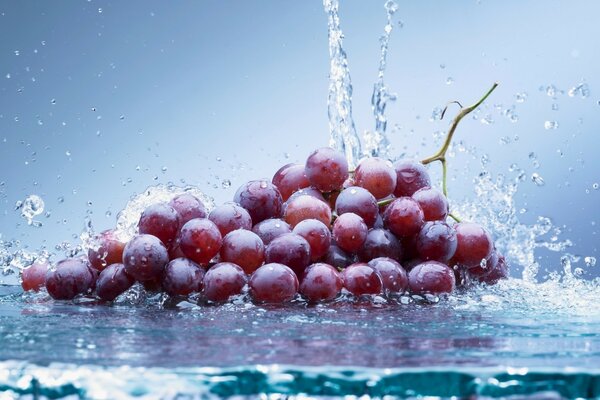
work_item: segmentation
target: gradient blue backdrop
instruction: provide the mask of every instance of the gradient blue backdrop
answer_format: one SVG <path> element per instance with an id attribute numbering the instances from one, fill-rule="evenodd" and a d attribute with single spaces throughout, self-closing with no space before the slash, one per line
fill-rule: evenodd
<path id="1" fill-rule="evenodd" d="M 82 230 L 85 214 L 91 213 L 95 229 L 109 228 L 130 196 L 153 184 L 171 182 L 199 185 L 218 202 L 228 200 L 239 185 L 250 178 L 269 177 L 284 162 L 303 161 L 311 149 L 328 143 L 326 105 L 328 78 L 327 22 L 321 1 L 79 1 L 15 1 L 0 2 L 0 231 L 3 240 L 20 239 L 23 245 L 36 248 L 70 240 Z M 592 188 L 600 179 L 599 141 L 600 113 L 600 53 L 598 49 L 600 3 L 593 1 L 469 1 L 431 1 L 411 2 L 401 1 L 391 42 L 386 83 L 399 99 L 388 107 L 392 140 L 398 153 L 428 155 L 433 152 L 432 133 L 447 127 L 447 121 L 431 121 L 432 110 L 455 98 L 470 104 L 497 79 L 501 84 L 480 116 L 489 114 L 495 123 L 487 125 L 472 119 L 464 120 L 458 138 L 490 158 L 489 171 L 510 175 L 508 168 L 512 163 L 543 176 L 547 185 L 539 187 L 529 181 L 522 184 L 517 200 L 525 222 L 533 222 L 538 215 L 549 216 L 575 244 L 571 252 L 585 256 L 598 256 L 597 222 L 600 209 L 600 191 Z M 354 116 L 359 131 L 373 128 L 370 98 L 379 60 L 379 40 L 385 21 L 383 1 L 342 1 L 340 11 L 354 87 Z M 479 161 L 467 155 L 451 160 L 456 180 L 451 183 L 451 196 L 456 199 L 471 196 L 471 180 L 480 170 Z M 14 205 L 32 193 L 42 196 L 51 215 L 39 217 L 43 227 L 28 227 Z M 584 80 L 592 91 L 588 98 L 570 97 L 565 92 Z M 515 124 L 501 114 L 493 105 L 514 106 L 519 119 Z M 558 266 L 558 255 L 539 253 L 545 267 Z M 552 84 L 564 92 L 554 99 L 538 89 Z M 559 130 L 544 130 L 544 121 L 559 121 Z M 516 103 L 515 93 L 527 92 L 526 102 Z M 534 151 L 541 166 L 537 170 L 528 155 Z M 600 265 L 588 270 L 587 276 L 599 276 Z M 520 138 L 501 145 L 500 137 Z"/>

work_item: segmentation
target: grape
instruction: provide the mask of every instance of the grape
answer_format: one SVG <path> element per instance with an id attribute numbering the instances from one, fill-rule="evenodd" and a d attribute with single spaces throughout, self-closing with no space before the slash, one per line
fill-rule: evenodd
<path id="1" fill-rule="evenodd" d="M 199 264 L 207 264 L 212 258 L 218 254 L 222 244 L 222 237 L 218 228 L 213 222 L 207 219 L 192 219 L 185 224 L 182 228 L 179 235 L 179 244 L 182 251 L 186 257 Z"/>
<path id="2" fill-rule="evenodd" d="M 49 265 L 47 261 L 36 261 L 26 268 L 22 270 L 21 277 L 21 284 L 24 291 L 38 291 L 44 287 L 45 283 L 46 275 L 49 269 Z"/>
<path id="3" fill-rule="evenodd" d="M 414 294 L 432 294 L 451 293 L 455 287 L 455 275 L 453 270 L 446 265 L 436 261 L 426 261 L 415 266 L 409 273 L 408 278 L 410 291 Z"/>
<path id="4" fill-rule="evenodd" d="M 138 225 L 140 234 L 149 234 L 155 236 L 163 242 L 167 248 L 172 247 L 180 227 L 179 215 L 174 208 L 164 203 L 158 203 L 148 206 L 142 213 Z"/>
<path id="5" fill-rule="evenodd" d="M 322 258 L 322 262 L 331 265 L 339 270 L 343 269 L 353 263 L 353 258 L 349 255 L 343 250 L 336 245 L 332 243 L 324 257 Z"/>
<path id="6" fill-rule="evenodd" d="M 126 244 L 118 239 L 114 230 L 107 230 L 102 232 L 94 238 L 94 247 L 88 250 L 88 258 L 90 263 L 93 268 L 100 271 L 110 264 L 122 262 L 123 250 Z"/>
<path id="7" fill-rule="evenodd" d="M 85 294 L 92 288 L 94 276 L 86 260 L 78 258 L 72 258 L 59 261 L 56 265 L 56 269 L 48 269 L 45 279 L 45 287 L 52 298 L 59 300 L 70 300 L 81 294 Z"/>
<path id="8" fill-rule="evenodd" d="M 294 271 L 298 277 L 302 277 L 305 269 L 309 265 L 311 257 L 310 252 L 310 245 L 303 237 L 294 233 L 287 233 L 275 239 L 266 247 L 265 258 L 265 263 L 278 263 L 286 265 Z"/>
<path id="9" fill-rule="evenodd" d="M 497 258 L 497 262 L 491 266 L 491 270 L 488 274 L 481 278 L 481 281 L 491 285 L 496 283 L 502 279 L 508 278 L 509 274 L 509 268 L 504 256 L 498 253 Z"/>
<path id="10" fill-rule="evenodd" d="M 358 253 L 360 259 L 365 262 L 380 257 L 387 257 L 396 260 L 401 260 L 403 253 L 402 247 L 400 242 L 389 230 L 377 228 L 369 230 L 365 241 Z"/>
<path id="11" fill-rule="evenodd" d="M 292 194 L 287 200 L 283 207 L 283 211 L 285 211 L 285 207 L 295 198 L 303 195 L 307 195 L 313 197 L 326 203 L 328 203 L 321 192 L 317 189 L 312 187 L 308 187 L 300 189 Z"/>
<path id="12" fill-rule="evenodd" d="M 383 198 L 393 193 L 396 187 L 396 183 L 397 179 L 396 172 L 389 161 L 376 157 L 370 157 L 362 160 L 359 164 L 356 169 L 354 178 L 356 186 L 362 187 L 366 189 L 377 199 Z"/>
<path id="13" fill-rule="evenodd" d="M 331 210 L 328 204 L 308 195 L 302 195 L 290 200 L 286 205 L 284 217 L 285 221 L 293 227 L 301 221 L 308 219 L 316 219 L 329 226 L 331 222 Z"/>
<path id="14" fill-rule="evenodd" d="M 344 155 L 328 147 L 324 147 L 316 150 L 310 154 L 306 162 L 305 169 L 305 173 L 312 186 L 323 192 L 329 192 L 341 189 L 344 182 L 349 176 L 348 169 L 348 164 Z"/>
<path id="15" fill-rule="evenodd" d="M 285 265 L 277 263 L 270 263 L 262 266 L 255 271 L 250 278 L 249 283 L 250 293 L 253 299 L 258 302 L 271 303 L 280 303 L 287 302 L 293 299 L 298 291 L 299 283 L 296 275 L 290 268 Z"/>
<path id="16" fill-rule="evenodd" d="M 409 272 L 416 266 L 424 262 L 422 260 L 418 258 L 413 258 L 408 260 L 407 260 L 402 263 L 403 268 L 408 272 Z"/>
<path id="17" fill-rule="evenodd" d="M 453 256 L 457 247 L 457 239 L 455 230 L 446 223 L 441 221 L 431 221 L 425 223 L 422 228 L 416 239 L 417 251 L 421 259 L 426 260 L 432 260 L 442 262 L 448 262 Z"/>
<path id="18" fill-rule="evenodd" d="M 427 186 L 431 186 L 430 177 L 425 167 L 420 162 L 411 160 L 400 160 L 394 163 L 394 167 L 397 177 L 396 189 L 395 187 L 394 194 L 396 197 L 411 196 L 418 190 Z"/>
<path id="19" fill-rule="evenodd" d="M 223 239 L 223 244 L 220 251 L 221 260 L 225 262 L 230 262 L 236 264 L 242 268 L 246 274 L 250 274 L 263 264 L 265 257 L 265 249 L 262 241 L 258 235 L 248 230 L 238 229 L 227 234 Z"/>
<path id="20" fill-rule="evenodd" d="M 300 189 L 311 186 L 305 174 L 305 169 L 303 165 L 299 164 L 287 164 L 279 169 L 275 174 L 271 182 L 277 187 L 281 194 L 284 202 L 295 192 Z"/>
<path id="21" fill-rule="evenodd" d="M 254 225 L 268 218 L 277 218 L 281 216 L 282 210 L 282 205 L 283 201 L 280 193 L 276 186 L 265 180 L 255 180 L 246 183 L 239 188 L 235 194 L 234 201 L 247 210 L 251 217 Z"/>
<path id="22" fill-rule="evenodd" d="M 214 223 L 218 228 L 223 237 L 228 234 L 228 233 L 237 229 L 245 229 L 249 230 L 252 229 L 252 219 L 247 210 L 235 203 L 229 202 L 216 207 L 209 214 L 208 219 Z"/>
<path id="23" fill-rule="evenodd" d="M 462 222 L 455 225 L 457 240 L 457 245 L 454 260 L 458 263 L 468 268 L 478 266 L 482 260 L 488 258 L 491 253 L 493 244 L 490 234 L 481 226 L 475 223 L 466 222 Z"/>
<path id="24" fill-rule="evenodd" d="M 258 235 L 263 242 L 265 246 L 269 244 L 272 240 L 286 233 L 291 233 L 292 231 L 290 225 L 282 219 L 267 219 L 255 225 L 251 230 Z"/>
<path id="25" fill-rule="evenodd" d="M 303 281 L 300 286 L 300 293 L 306 297 L 310 302 L 326 301 L 334 299 L 342 289 L 343 285 L 342 278 L 336 269 L 330 265 L 323 263 L 316 263 L 311 265 L 306 269 Z"/>
<path id="26" fill-rule="evenodd" d="M 165 268 L 162 280 L 162 287 L 170 296 L 186 296 L 194 292 L 199 292 L 202 288 L 203 285 L 204 271 L 199 265 L 186 258 L 179 258 L 169 262 Z"/>
<path id="27" fill-rule="evenodd" d="M 227 262 L 221 262 L 210 268 L 206 273 L 203 280 L 204 289 L 203 293 L 206 299 L 216 302 L 221 302 L 226 301 L 232 296 L 241 294 L 243 289 L 247 282 L 247 277 L 242 268 L 235 264 Z"/>
<path id="28" fill-rule="evenodd" d="M 147 234 L 142 234 L 134 237 L 126 244 L 123 254 L 123 262 L 127 274 L 139 281 L 146 281 L 160 278 L 165 266 L 168 262 L 169 258 L 167 249 L 164 245 L 157 237 Z"/>
<path id="29" fill-rule="evenodd" d="M 116 263 L 110 265 L 100 273 L 96 283 L 96 293 L 99 298 L 105 301 L 112 301 L 131 287 L 135 282 L 134 278 L 128 275 L 125 270 L 125 266 L 120 263 Z"/>
<path id="30" fill-rule="evenodd" d="M 331 243 L 331 233 L 326 225 L 315 219 L 308 219 L 298 223 L 293 229 L 293 233 L 297 234 L 306 239 L 310 246 L 311 258 L 312 261 L 316 261 L 327 253 Z"/>
<path id="31" fill-rule="evenodd" d="M 380 257 L 371 260 L 368 265 L 375 269 L 380 275 L 382 279 L 383 287 L 386 291 L 393 293 L 404 293 L 408 286 L 408 275 L 399 262 L 387 257 Z"/>
<path id="32" fill-rule="evenodd" d="M 493 266 L 495 266 L 498 261 L 498 255 L 494 247 L 490 254 L 485 260 L 481 260 L 479 264 L 473 267 L 468 268 L 468 273 L 472 277 L 476 278 L 478 280 L 484 276 L 491 272 Z M 466 270 L 466 268 L 458 263 L 457 268 L 462 268 L 460 269 Z M 456 264 L 455 260 L 451 260 Z"/>
<path id="33" fill-rule="evenodd" d="M 419 204 L 423 211 L 425 221 L 445 220 L 448 215 L 449 209 L 448 201 L 442 192 L 437 189 L 429 187 L 425 187 L 416 191 L 411 197 Z"/>
<path id="34" fill-rule="evenodd" d="M 402 197 L 393 201 L 386 210 L 383 216 L 384 224 L 386 228 L 396 235 L 401 237 L 405 237 L 417 234 L 424 223 L 424 216 L 422 210 L 416 201 L 409 197 Z"/>
<path id="35" fill-rule="evenodd" d="M 368 232 L 368 228 L 363 219 L 359 216 L 353 213 L 346 213 L 339 216 L 335 221 L 333 227 L 333 237 L 339 247 L 348 252 L 356 252 L 364 245 Z"/>
<path id="36" fill-rule="evenodd" d="M 356 263 L 349 266 L 342 271 L 342 275 L 344 286 L 348 291 L 357 296 L 368 294 L 379 294 L 382 292 L 383 284 L 380 274 L 372 267 L 365 263 Z"/>
<path id="37" fill-rule="evenodd" d="M 176 211 L 179 217 L 180 227 L 190 220 L 196 218 L 206 218 L 207 214 L 204 204 L 196 197 L 189 193 L 182 193 L 172 198 L 168 204 L 170 206 Z"/>
<path id="38" fill-rule="evenodd" d="M 362 217 L 368 227 L 372 227 L 376 221 L 379 213 L 379 209 L 375 197 L 370 192 L 363 188 L 356 186 L 345 188 L 338 196 L 335 204 L 335 208 L 337 215 L 341 215 L 345 213 L 354 213 Z"/>

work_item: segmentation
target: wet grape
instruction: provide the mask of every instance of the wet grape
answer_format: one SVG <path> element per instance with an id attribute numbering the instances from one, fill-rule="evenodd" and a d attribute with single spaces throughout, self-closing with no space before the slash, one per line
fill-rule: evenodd
<path id="1" fill-rule="evenodd" d="M 247 277 L 242 268 L 235 264 L 227 262 L 221 262 L 210 268 L 206 273 L 203 280 L 204 288 L 203 293 L 206 299 L 216 302 L 221 302 L 226 301 L 232 296 L 241 294 L 243 289 L 247 282 Z"/>
<path id="2" fill-rule="evenodd" d="M 287 164 L 279 169 L 275 174 L 272 180 L 272 182 L 280 191 L 283 201 L 285 201 L 295 192 L 300 189 L 311 186 L 305 174 L 305 169 L 304 165 L 298 164 Z"/>
<path id="3" fill-rule="evenodd" d="M 162 280 L 162 287 L 165 292 L 172 296 L 186 296 L 194 292 L 199 292 L 202 288 L 203 285 L 204 271 L 199 265 L 186 258 L 177 258 L 177 259 L 170 261 L 165 268 Z"/>
<path id="4" fill-rule="evenodd" d="M 275 219 L 269 219 L 262 221 L 254 226 L 251 230 L 255 233 L 260 237 L 266 247 L 272 240 L 286 233 L 291 233 L 292 229 L 288 223 L 281 219 L 273 218 Z"/>
<path id="5" fill-rule="evenodd" d="M 383 216 L 384 226 L 397 236 L 405 237 L 417 234 L 420 230 L 424 223 L 424 217 L 423 212 L 418 203 L 410 197 L 402 197 L 393 201 L 387 208 Z"/>
<path id="6" fill-rule="evenodd" d="M 362 159 L 356 169 L 354 179 L 355 185 L 366 189 L 377 199 L 383 198 L 393 193 L 396 187 L 397 177 L 396 172 L 389 161 L 376 157 L 370 157 Z"/>
<path id="7" fill-rule="evenodd" d="M 313 197 L 308 195 L 301 195 L 289 201 L 285 208 L 284 220 L 292 227 L 294 227 L 300 222 L 307 219 L 316 219 L 329 226 L 331 222 L 331 210 L 328 204 Z"/>
<path id="8" fill-rule="evenodd" d="M 324 147 L 316 150 L 310 154 L 306 162 L 305 169 L 305 173 L 312 186 L 323 192 L 329 192 L 341 189 L 345 180 L 349 177 L 348 168 L 348 163 L 344 155 L 328 147 Z"/>
<path id="9" fill-rule="evenodd" d="M 100 271 L 109 265 L 122 262 L 123 251 L 125 246 L 125 243 L 118 239 L 115 230 L 106 230 L 94 237 L 94 245 L 88 251 L 88 259 L 92 267 Z"/>
<path id="10" fill-rule="evenodd" d="M 354 262 L 354 258 L 336 245 L 337 244 L 332 243 L 327 252 L 321 261 L 324 263 L 331 265 L 337 269 L 340 270 L 345 268 Z"/>
<path id="11" fill-rule="evenodd" d="M 250 274 L 263 264 L 265 257 L 265 248 L 263 243 L 259 236 L 253 232 L 248 230 L 238 229 L 227 234 L 223 239 L 223 243 L 220 251 L 221 261 L 234 263 L 241 267 L 245 273 Z"/>
<path id="12" fill-rule="evenodd" d="M 411 197 L 419 204 L 423 211 L 425 221 L 445 220 L 448 215 L 449 209 L 448 201 L 442 192 L 435 188 L 426 187 L 416 191 Z"/>
<path id="13" fill-rule="evenodd" d="M 403 250 L 400 242 L 393 233 L 385 229 L 378 228 L 369 230 L 365 241 L 358 253 L 359 259 L 365 262 L 380 257 L 387 257 L 396 260 L 401 260 L 403 256 Z"/>
<path id="14" fill-rule="evenodd" d="M 165 267 L 169 260 L 168 252 L 166 247 L 157 237 L 147 234 L 140 234 L 131 239 L 126 245 L 123 254 L 123 263 L 127 274 L 139 281 L 146 281 L 160 278 Z"/>
<path id="15" fill-rule="evenodd" d="M 21 285 L 24 291 L 38 291 L 44 287 L 45 283 L 46 275 L 48 271 L 49 267 L 49 263 L 46 261 L 36 261 L 26 268 L 23 269 L 21 275 Z"/>
<path id="16" fill-rule="evenodd" d="M 309 219 L 299 222 L 294 228 L 292 232 L 299 235 L 306 239 L 310 246 L 311 258 L 312 261 L 316 261 L 327 253 L 331 243 L 331 233 L 328 227 L 320 221 L 315 219 Z"/>
<path id="17" fill-rule="evenodd" d="M 105 301 L 112 301 L 131 287 L 134 283 L 135 279 L 127 274 L 125 270 L 125 266 L 121 263 L 116 263 L 110 265 L 101 272 L 96 283 L 96 293 L 99 298 Z"/>
<path id="18" fill-rule="evenodd" d="M 310 254 L 310 245 L 303 237 L 294 233 L 288 233 L 275 239 L 266 247 L 265 258 L 265 263 L 279 263 L 290 267 L 299 278 L 303 276 L 305 268 L 310 264 L 311 255 Z"/>
<path id="19" fill-rule="evenodd" d="M 326 301 L 334 299 L 342 289 L 343 283 L 341 276 L 335 268 L 330 265 L 323 263 L 316 263 L 311 265 L 306 269 L 304 277 L 300 286 L 300 293 L 310 301 L 313 302 Z"/>
<path id="20" fill-rule="evenodd" d="M 454 226 L 457 238 L 457 244 L 456 251 L 453 258 L 456 262 L 468 268 L 480 265 L 481 261 L 489 257 L 492 251 L 493 243 L 490 235 L 485 228 L 478 224 L 469 222 L 461 222 Z"/>
<path id="21" fill-rule="evenodd" d="M 140 234 L 148 234 L 159 238 L 168 249 L 173 245 L 180 228 L 180 222 L 178 213 L 174 208 L 164 203 L 158 203 L 148 206 L 142 213 L 138 225 Z"/>
<path id="22" fill-rule="evenodd" d="M 379 214 L 379 210 L 376 199 L 370 192 L 363 188 L 356 186 L 345 188 L 338 196 L 335 204 L 335 208 L 337 215 L 341 215 L 345 213 L 354 213 L 362 217 L 368 227 L 372 227 L 376 221 Z"/>
<path id="23" fill-rule="evenodd" d="M 441 221 L 431 221 L 425 223 L 418 235 L 416 241 L 417 252 L 420 258 L 424 260 L 432 260 L 442 262 L 448 262 L 454 256 L 457 246 L 457 242 L 456 231 L 446 223 Z"/>
<path id="24" fill-rule="evenodd" d="M 391 293 L 404 293 L 408 286 L 408 277 L 407 273 L 400 263 L 388 257 L 379 257 L 369 261 L 368 265 L 375 269 L 380 275 L 382 279 L 383 287 L 385 290 Z"/>
<path id="25" fill-rule="evenodd" d="M 179 246 L 186 257 L 199 264 L 207 264 L 215 256 L 219 253 L 222 245 L 222 236 L 217 226 L 211 221 L 207 219 L 192 219 L 185 224 L 182 228 L 179 235 Z"/>
<path id="26" fill-rule="evenodd" d="M 247 210 L 251 217 L 254 225 L 268 218 L 280 218 L 282 211 L 282 205 L 283 201 L 280 193 L 276 186 L 265 180 L 254 180 L 243 184 L 237 191 L 234 196 L 234 201 Z"/>
<path id="27" fill-rule="evenodd" d="M 172 198 L 168 204 L 170 206 L 176 211 L 179 217 L 180 227 L 190 220 L 196 218 L 205 218 L 207 215 L 206 208 L 202 202 L 196 197 L 189 193 L 182 193 Z"/>
<path id="28" fill-rule="evenodd" d="M 411 196 L 418 190 L 425 187 L 431 186 L 431 183 L 429 175 L 424 165 L 418 161 L 408 160 L 399 160 L 393 164 L 396 173 L 397 179 L 396 187 L 393 194 L 397 197 L 407 196 Z"/>
<path id="29" fill-rule="evenodd" d="M 52 298 L 59 300 L 69 300 L 74 299 L 77 295 L 84 294 L 90 291 L 94 283 L 94 277 L 87 261 L 79 258 L 71 258 L 57 262 L 55 268 L 48 270 L 45 279 L 45 287 Z"/>
<path id="30" fill-rule="evenodd" d="M 246 209 L 235 203 L 229 202 L 216 207 L 209 214 L 208 219 L 214 223 L 218 228 L 223 237 L 228 234 L 228 233 L 237 229 L 246 229 L 248 230 L 252 229 L 252 218 Z"/>
<path id="31" fill-rule="evenodd" d="M 369 294 L 381 294 L 383 287 L 383 283 L 380 274 L 372 267 L 365 263 L 356 263 L 349 266 L 342 271 L 342 276 L 344 287 L 351 293 L 357 296 Z"/>
<path id="32" fill-rule="evenodd" d="M 333 227 L 333 237 L 339 247 L 344 250 L 352 253 L 357 251 L 364 245 L 368 232 L 368 228 L 363 219 L 359 216 L 353 213 L 346 213 L 339 216 L 335 221 Z"/>
<path id="33" fill-rule="evenodd" d="M 293 270 L 285 265 L 277 263 L 270 263 L 262 266 L 255 271 L 251 276 L 249 282 L 250 294 L 255 301 L 263 303 L 282 303 L 290 301 L 296 296 L 299 287 L 299 283 L 296 275 Z"/>
<path id="34" fill-rule="evenodd" d="M 454 271 L 445 264 L 435 261 L 426 261 L 417 265 L 410 271 L 408 276 L 409 280 L 409 289 L 414 294 L 432 294 L 451 293 L 455 287 L 455 276 Z"/>

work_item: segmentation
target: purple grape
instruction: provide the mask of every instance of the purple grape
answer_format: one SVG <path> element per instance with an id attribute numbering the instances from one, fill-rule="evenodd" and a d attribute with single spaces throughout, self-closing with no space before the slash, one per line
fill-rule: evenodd
<path id="1" fill-rule="evenodd" d="M 425 187 L 418 190 L 411 197 L 419 204 L 423 211 L 425 221 L 445 220 L 449 212 L 449 208 L 448 201 L 442 192 L 437 189 L 429 187 Z"/>
<path id="2" fill-rule="evenodd" d="M 218 227 L 211 221 L 207 219 L 192 219 L 183 226 L 180 232 L 178 241 L 181 250 L 186 256 L 186 257 L 199 264 L 206 264 L 219 253 L 222 245 L 222 238 Z"/>
<path id="3" fill-rule="evenodd" d="M 294 228 L 292 232 L 299 235 L 306 239 L 310 246 L 311 258 L 312 261 L 316 261 L 327 253 L 331 243 L 331 233 L 326 225 L 315 219 L 309 219 L 299 222 Z"/>
<path id="4" fill-rule="evenodd" d="M 379 273 L 372 267 L 365 263 L 356 263 L 349 266 L 341 272 L 345 288 L 351 293 L 357 296 L 368 294 L 379 294 L 382 292 L 383 282 Z"/>
<path id="5" fill-rule="evenodd" d="M 143 234 L 133 237 L 126 245 L 123 254 L 123 263 L 127 274 L 139 281 L 146 281 L 159 279 L 163 272 L 164 268 L 169 261 L 169 257 L 167 249 L 161 241 L 156 237 L 148 234 Z"/>
<path id="6" fill-rule="evenodd" d="M 481 261 L 489 257 L 493 248 L 493 242 L 491 237 L 485 228 L 475 223 L 465 222 L 461 222 L 454 226 L 456 233 L 457 241 L 457 245 L 453 260 L 459 264 L 467 268 L 479 266 Z"/>
<path id="7" fill-rule="evenodd" d="M 348 163 L 344 155 L 328 147 L 324 147 L 316 150 L 310 154 L 306 162 L 305 169 L 305 173 L 312 186 L 323 192 L 329 192 L 341 189 L 344 182 L 349 176 L 348 169 Z"/>
<path id="8" fill-rule="evenodd" d="M 220 302 L 226 301 L 232 296 L 241 294 L 243 289 L 247 282 L 247 277 L 242 268 L 235 264 L 227 262 L 223 262 L 215 265 L 208 270 L 204 276 L 204 295 L 209 301 Z"/>
<path id="9" fill-rule="evenodd" d="M 74 298 L 78 295 L 88 293 L 93 286 L 94 282 L 94 277 L 87 261 L 79 258 L 72 258 L 59 261 L 54 269 L 48 269 L 45 279 L 45 286 L 51 297 L 57 300 L 70 300 Z"/>
<path id="10" fill-rule="evenodd" d="M 394 167 L 397 177 L 396 187 L 393 194 L 397 197 L 407 196 L 411 196 L 418 190 L 424 187 L 431 186 L 430 177 L 424 165 L 417 161 L 409 160 L 400 160 L 394 163 Z"/>
<path id="11" fill-rule="evenodd" d="M 120 263 L 116 263 L 110 265 L 100 273 L 96 283 L 96 293 L 99 298 L 105 301 L 112 301 L 131 287 L 135 282 L 134 278 L 128 275 L 125 270 L 125 266 Z"/>
<path id="12" fill-rule="evenodd" d="M 37 260 L 26 268 L 23 269 L 21 275 L 21 284 L 24 291 L 38 291 L 45 286 L 46 275 L 50 266 L 47 261 L 37 261 Z"/>
<path id="13" fill-rule="evenodd" d="M 368 190 L 375 198 L 380 199 L 390 195 L 395 191 L 397 179 L 396 172 L 389 161 L 376 157 L 370 157 L 362 160 L 359 164 L 356 169 L 354 178 L 356 186 L 362 187 Z"/>
<path id="14" fill-rule="evenodd" d="M 326 255 L 322 258 L 322 262 L 331 265 L 335 268 L 339 270 L 343 269 L 350 265 L 354 262 L 353 257 L 337 246 L 336 244 L 332 243 L 327 251 Z"/>
<path id="15" fill-rule="evenodd" d="M 190 220 L 196 218 L 206 218 L 207 214 L 204 204 L 196 197 L 189 193 L 182 193 L 172 198 L 168 204 L 176 211 L 179 217 L 180 227 L 181 227 Z"/>
<path id="16" fill-rule="evenodd" d="M 265 257 L 265 250 L 263 242 L 258 235 L 248 230 L 238 229 L 227 234 L 223 239 L 223 244 L 220 251 L 221 260 L 225 262 L 231 262 L 241 267 L 245 273 L 250 274 L 263 264 Z"/>
<path id="17" fill-rule="evenodd" d="M 140 234 L 147 234 L 155 236 L 163 242 L 168 249 L 173 245 L 180 227 L 180 222 L 178 213 L 174 208 L 164 203 L 158 203 L 148 206 L 142 213 L 138 225 Z"/>
<path id="18" fill-rule="evenodd" d="M 385 229 L 371 229 L 368 233 L 365 241 L 358 253 L 359 257 L 362 261 L 366 262 L 379 257 L 388 257 L 395 260 L 401 260 L 403 255 L 403 250 L 400 241 L 389 231 Z"/>
<path id="19" fill-rule="evenodd" d="M 162 287 L 170 296 L 186 296 L 192 293 L 201 291 L 203 285 L 204 271 L 199 265 L 186 258 L 179 258 L 169 262 L 165 268 L 162 280 Z"/>
<path id="20" fill-rule="evenodd" d="M 262 221 L 254 226 L 251 230 L 255 233 L 260 237 L 266 247 L 272 240 L 284 234 L 293 232 L 290 225 L 282 219 L 277 219 L 269 219 Z"/>
<path id="21" fill-rule="evenodd" d="M 252 220 L 248 211 L 236 203 L 230 202 L 216 207 L 211 211 L 208 217 L 218 228 L 223 238 L 228 233 L 237 229 L 245 229 L 249 230 L 252 229 Z"/>
<path id="22" fill-rule="evenodd" d="M 235 194 L 234 201 L 247 210 L 251 217 L 254 225 L 268 218 L 280 218 L 282 211 L 282 205 L 283 201 L 280 193 L 276 186 L 265 180 L 255 180 L 246 183 L 239 188 Z"/>
<path id="23" fill-rule="evenodd" d="M 281 194 L 284 202 L 295 192 L 300 189 L 311 186 L 305 174 L 305 167 L 300 164 L 287 164 L 279 169 L 275 174 L 271 182 L 277 187 Z"/>
<path id="24" fill-rule="evenodd" d="M 107 230 L 102 232 L 94 238 L 94 247 L 88 250 L 88 258 L 92 268 L 101 271 L 109 265 L 116 263 L 120 263 L 122 259 L 125 243 L 118 239 L 115 230 Z"/>
<path id="25" fill-rule="evenodd" d="M 294 298 L 298 291 L 299 283 L 296 275 L 290 268 L 285 265 L 277 263 L 270 263 L 262 266 L 255 271 L 250 278 L 249 283 L 250 293 L 253 299 L 258 302 L 269 303 L 282 303 L 290 301 Z"/>
<path id="26" fill-rule="evenodd" d="M 362 217 L 368 227 L 372 227 L 375 223 L 379 214 L 379 209 L 375 197 L 368 191 L 362 187 L 352 186 L 343 190 L 336 199 L 335 208 L 337 215 L 341 215 L 347 213 L 353 213 Z"/>
<path id="27" fill-rule="evenodd" d="M 380 257 L 372 260 L 367 264 L 375 269 L 381 276 L 384 289 L 389 292 L 394 293 L 404 293 L 408 286 L 408 277 L 407 273 L 401 265 L 396 261 L 387 257 Z"/>
<path id="28" fill-rule="evenodd" d="M 284 217 L 285 221 L 294 227 L 303 220 L 310 219 L 316 219 L 328 226 L 330 225 L 332 216 L 330 208 L 328 204 L 313 197 L 308 195 L 302 195 L 292 199 L 286 204 Z"/>
<path id="29" fill-rule="evenodd" d="M 326 301 L 334 299 L 342 289 L 343 285 L 342 278 L 336 269 L 330 265 L 323 263 L 316 263 L 311 265 L 306 269 L 303 281 L 300 286 L 300 293 L 310 301 L 313 302 Z"/>
<path id="30" fill-rule="evenodd" d="M 310 263 L 310 244 L 301 236 L 293 233 L 289 233 L 281 236 L 275 239 L 266 247 L 265 258 L 265 263 L 278 263 L 283 264 L 291 268 L 298 277 L 302 277 L 306 268 Z"/>
<path id="31" fill-rule="evenodd" d="M 404 237 L 411 236 L 417 234 L 420 230 L 424 223 L 424 217 L 423 212 L 418 203 L 410 197 L 402 197 L 393 201 L 387 208 L 383 216 L 385 227 L 397 236 Z"/>
<path id="32" fill-rule="evenodd" d="M 455 287 L 455 276 L 454 271 L 445 264 L 435 261 L 426 261 L 415 266 L 409 273 L 409 285 L 410 291 L 414 294 L 422 295 L 427 293 L 436 295 L 443 293 L 451 293 Z"/>
<path id="33" fill-rule="evenodd" d="M 346 213 L 339 216 L 334 223 L 332 233 L 337 245 L 344 250 L 352 253 L 356 252 L 364 245 L 368 233 L 368 229 L 363 219 L 359 216 L 353 213 Z"/>
<path id="34" fill-rule="evenodd" d="M 417 251 L 420 258 L 424 260 L 432 260 L 447 263 L 453 257 L 457 247 L 457 239 L 455 230 L 446 223 L 441 221 L 431 221 L 425 223 L 417 237 L 416 242 Z"/>

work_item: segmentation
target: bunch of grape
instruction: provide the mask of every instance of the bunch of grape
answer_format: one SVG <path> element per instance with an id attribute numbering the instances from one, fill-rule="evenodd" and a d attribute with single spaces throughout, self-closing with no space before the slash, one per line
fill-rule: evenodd
<path id="1" fill-rule="evenodd" d="M 218 206 L 208 213 L 201 201 L 189 194 L 178 195 L 169 202 L 151 205 L 144 210 L 138 223 L 139 233 L 127 243 L 120 242 L 113 231 L 105 231 L 97 237 L 98 247 L 89 250 L 88 257 L 62 260 L 52 267 L 45 263 L 36 263 L 23 271 L 22 280 L 24 290 L 45 288 L 54 299 L 71 299 L 79 295 L 95 294 L 101 300 L 112 301 L 138 281 L 148 290 L 163 291 L 172 296 L 187 296 L 198 291 L 207 301 L 222 302 L 247 291 L 255 302 L 286 303 L 300 295 L 309 302 L 334 300 L 344 289 L 355 296 L 372 295 L 438 295 L 450 293 L 457 287 L 472 281 L 493 284 L 508 275 L 508 267 L 503 256 L 496 250 L 490 234 L 484 227 L 472 222 L 453 223 L 449 216 L 448 201 L 442 192 L 434 187 L 423 164 L 407 159 L 393 163 L 377 157 L 363 159 L 352 173 L 343 155 L 330 148 L 320 148 L 311 153 L 305 164 L 288 164 L 278 170 L 271 181 L 259 180 L 247 182 L 238 189 L 232 202 Z"/>

